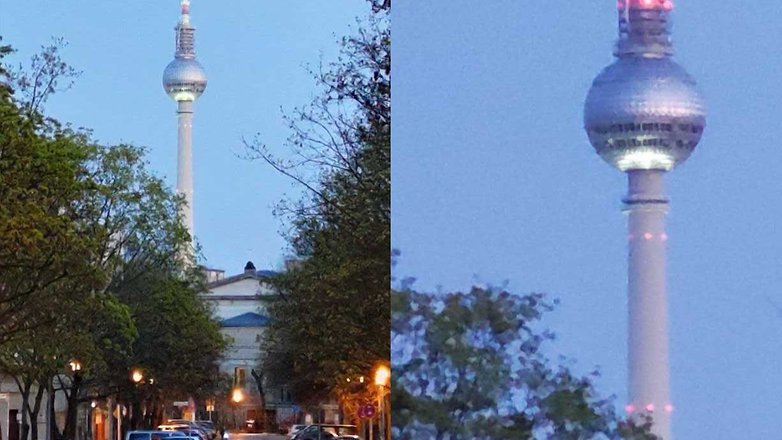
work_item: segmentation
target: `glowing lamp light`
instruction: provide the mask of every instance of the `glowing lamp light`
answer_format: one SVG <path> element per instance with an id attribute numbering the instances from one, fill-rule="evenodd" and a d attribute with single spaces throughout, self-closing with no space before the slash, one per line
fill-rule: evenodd
<path id="1" fill-rule="evenodd" d="M 635 409 L 634 405 L 630 404 L 629 404 L 625 407 L 625 411 L 628 413 L 632 413 L 636 410 Z"/>
<path id="2" fill-rule="evenodd" d="M 646 233 L 644 233 L 644 239 L 647 240 L 647 241 L 652 239 L 654 235 L 648 232 Z"/>
<path id="3" fill-rule="evenodd" d="M 140 369 L 133 369 L 131 373 L 131 378 L 134 383 L 140 383 L 143 379 L 144 378 L 143 373 Z"/>
<path id="4" fill-rule="evenodd" d="M 668 235 L 666 233 L 662 233 L 660 236 L 661 241 L 667 241 L 668 239 Z"/>
<path id="5" fill-rule="evenodd" d="M 665 412 L 671 413 L 673 410 L 673 405 L 669 404 L 666 404 L 664 407 Z"/>
<path id="6" fill-rule="evenodd" d="M 374 377 L 374 381 L 375 385 L 381 386 L 385 386 L 389 383 L 391 372 L 387 365 L 379 365 L 376 370 Z"/>
<path id="7" fill-rule="evenodd" d="M 646 405 L 645 409 L 650 412 L 653 412 L 655 409 L 655 405 L 652 403 L 650 403 Z"/>
<path id="8" fill-rule="evenodd" d="M 234 403 L 239 403 L 243 401 L 244 400 L 244 396 L 243 391 L 239 388 L 234 388 L 232 392 L 231 399 Z"/>
<path id="9" fill-rule="evenodd" d="M 93 400 L 92 402 L 91 400 L 90 407 L 92 408 L 96 408 L 97 406 L 97 401 Z"/>

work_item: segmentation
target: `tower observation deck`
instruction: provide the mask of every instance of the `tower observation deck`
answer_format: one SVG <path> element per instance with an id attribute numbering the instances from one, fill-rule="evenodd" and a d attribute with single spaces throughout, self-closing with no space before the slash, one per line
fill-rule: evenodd
<path id="1" fill-rule="evenodd" d="M 167 94 L 177 102 L 178 135 L 177 150 L 177 181 L 176 188 L 178 193 L 183 195 L 185 202 L 181 213 L 182 219 L 192 239 L 194 235 L 193 214 L 192 136 L 193 103 L 205 90 L 207 83 L 207 78 L 204 69 L 195 58 L 195 29 L 190 22 L 190 0 L 181 0 L 181 14 L 180 19 L 175 28 L 175 57 L 166 67 L 163 73 L 163 87 Z"/>
<path id="2" fill-rule="evenodd" d="M 602 159 L 628 175 L 628 194 L 623 200 L 628 218 L 628 312 L 629 316 L 628 355 L 629 382 L 627 411 L 634 415 L 650 415 L 653 420 L 653 432 L 665 440 L 671 439 L 670 419 L 674 407 L 670 399 L 669 380 L 666 280 L 666 246 L 665 217 L 670 203 L 664 193 L 664 174 L 688 159 L 700 140 L 705 126 L 705 109 L 703 100 L 692 77 L 672 59 L 673 47 L 670 37 L 670 16 L 673 6 L 670 0 L 620 0 L 617 5 L 619 35 L 614 52 L 616 59 L 596 77 L 586 97 L 584 112 L 584 126 L 591 144 Z"/>

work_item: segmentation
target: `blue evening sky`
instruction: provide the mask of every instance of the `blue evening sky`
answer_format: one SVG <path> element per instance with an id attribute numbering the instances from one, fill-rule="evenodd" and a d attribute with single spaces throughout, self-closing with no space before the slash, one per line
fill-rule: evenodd
<path id="1" fill-rule="evenodd" d="M 208 1 L 191 0 L 191 19 L 196 28 L 196 52 L 209 77 L 205 94 L 196 102 L 193 129 L 194 195 L 195 233 L 210 267 L 224 268 L 229 275 L 241 272 L 246 261 L 253 260 L 258 269 L 281 268 L 287 246 L 280 234 L 281 222 L 272 215 L 273 205 L 287 194 L 296 198 L 300 191 L 266 165 L 237 158 L 244 153 L 242 137 L 252 139 L 258 132 L 277 155 L 289 152 L 282 144 L 290 133 L 282 120 L 281 108 L 287 110 L 307 103 L 318 91 L 305 66 L 336 59 L 338 38 L 355 30 L 355 18 L 365 16 L 369 8 L 365 0 Z M 161 89 L 162 71 L 174 56 L 174 30 L 180 11 L 178 0 L 82 0 L 76 1 L 0 0 L 0 36 L 19 51 L 10 60 L 23 63 L 54 35 L 70 42 L 62 57 L 83 73 L 71 90 L 52 96 L 46 111 L 61 120 L 93 129 L 96 139 L 106 143 L 126 142 L 149 147 L 151 167 L 173 187 L 176 179 L 176 105 Z"/>
<path id="2" fill-rule="evenodd" d="M 402 252 L 395 276 L 416 276 L 418 289 L 466 289 L 475 281 L 495 285 L 507 280 L 514 292 L 544 291 L 563 302 L 545 321 L 560 337 L 552 351 L 576 357 L 581 372 L 600 365 L 600 391 L 617 395 L 617 407 L 624 408 L 626 375 L 626 221 L 619 202 L 626 190 L 626 178 L 596 156 L 582 129 L 582 103 L 593 78 L 609 63 L 616 34 L 615 1 L 430 0 L 397 2 L 394 6 L 393 151 L 392 244 Z M 720 440 L 780 438 L 782 407 L 782 313 L 771 304 L 782 306 L 782 110 L 781 2 L 766 0 L 752 2 L 680 0 L 674 12 L 674 40 L 677 60 L 697 79 L 710 109 L 704 138 L 689 161 L 666 177 L 672 205 L 668 218 L 670 331 L 675 438 Z"/>

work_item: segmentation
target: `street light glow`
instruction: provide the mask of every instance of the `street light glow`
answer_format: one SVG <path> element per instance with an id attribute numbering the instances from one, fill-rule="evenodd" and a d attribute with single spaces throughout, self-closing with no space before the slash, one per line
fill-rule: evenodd
<path id="1" fill-rule="evenodd" d="M 138 384 L 142 381 L 144 377 L 142 372 L 140 369 L 136 368 L 134 369 L 133 369 L 131 374 L 131 378 L 133 382 Z"/>
<path id="2" fill-rule="evenodd" d="M 375 371 L 374 382 L 375 384 L 381 386 L 386 386 L 389 384 L 391 372 L 388 366 L 384 365 L 379 365 Z"/>
<path id="3" fill-rule="evenodd" d="M 239 388 L 234 388 L 232 392 L 231 399 L 234 403 L 239 403 L 244 400 L 244 395 L 243 391 Z"/>

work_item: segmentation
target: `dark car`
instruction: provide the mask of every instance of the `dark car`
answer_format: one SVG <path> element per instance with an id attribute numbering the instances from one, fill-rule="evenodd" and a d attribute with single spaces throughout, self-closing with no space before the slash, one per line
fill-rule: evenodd
<path id="1" fill-rule="evenodd" d="M 295 440 L 362 440 L 358 435 L 358 428 L 354 425 L 326 424 L 314 424 L 308 426 L 294 435 L 292 439 Z"/>
<path id="2" fill-rule="evenodd" d="M 138 430 L 136 431 L 130 431 L 126 433 L 125 440 L 190 440 L 185 434 L 178 431 L 143 430 Z"/>
<path id="3" fill-rule="evenodd" d="M 214 440 L 217 436 L 217 432 L 212 421 L 204 420 L 198 420 L 194 422 L 201 428 L 201 429 L 205 431 L 210 439 Z"/>

